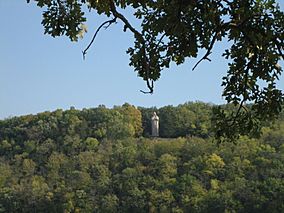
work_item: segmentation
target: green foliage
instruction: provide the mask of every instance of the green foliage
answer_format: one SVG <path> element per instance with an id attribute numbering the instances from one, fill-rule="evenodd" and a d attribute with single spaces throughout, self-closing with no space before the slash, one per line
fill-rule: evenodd
<path id="1" fill-rule="evenodd" d="M 148 120 L 148 114 L 153 109 L 144 109 L 140 111 L 130 105 L 108 109 L 102 106 L 93 109 L 57 111 L 41 113 L 37 115 L 24 116 L 0 121 L 0 212 L 142 212 L 279 212 L 283 210 L 284 188 L 283 173 L 284 169 L 283 118 L 271 125 L 262 126 L 263 135 L 258 139 L 241 136 L 232 143 L 224 143 L 218 144 L 210 135 L 210 105 L 199 103 L 187 103 L 176 107 L 165 107 L 157 109 L 162 123 L 167 116 L 162 114 L 174 111 L 182 115 L 171 114 L 168 119 L 176 119 L 175 123 L 186 121 L 183 115 L 193 115 L 187 117 L 191 126 L 184 122 L 185 128 L 181 125 L 177 126 L 168 121 L 163 128 L 171 132 L 171 137 L 190 134 L 186 137 L 172 138 L 138 138 L 143 119 Z M 103 129 L 105 133 L 101 138 L 95 138 L 97 129 Z M 131 125 L 130 132 L 125 126 Z"/>
<path id="2" fill-rule="evenodd" d="M 160 135 L 163 137 L 173 138 L 181 136 L 188 136 L 209 137 L 209 133 L 211 126 L 210 122 L 212 107 L 211 105 L 199 102 L 194 103 L 190 103 L 190 102 L 185 104 L 176 106 L 178 107 L 169 106 L 163 107 L 159 109 L 159 114 L 161 122 L 160 123 Z"/>

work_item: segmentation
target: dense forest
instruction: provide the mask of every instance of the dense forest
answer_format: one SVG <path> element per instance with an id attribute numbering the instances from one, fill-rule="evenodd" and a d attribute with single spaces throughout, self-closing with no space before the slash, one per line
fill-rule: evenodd
<path id="1" fill-rule="evenodd" d="M 212 113 L 213 105 L 199 102 L 191 102 L 176 106 L 167 106 L 160 108 L 137 108 L 129 104 L 116 106 L 111 109 L 101 106 L 96 108 L 79 110 L 73 108 L 17 117 L 0 120 L 0 212 L 143 212 L 173 212 L 177 213 L 188 212 L 284 212 L 284 113 L 276 122 L 263 124 L 259 138 L 240 136 L 236 141 L 219 143 L 214 138 L 214 127 L 212 121 Z M 150 138 L 151 128 L 150 118 L 155 110 L 160 118 L 160 138 Z M 231 106 L 225 106 L 229 111 Z"/>

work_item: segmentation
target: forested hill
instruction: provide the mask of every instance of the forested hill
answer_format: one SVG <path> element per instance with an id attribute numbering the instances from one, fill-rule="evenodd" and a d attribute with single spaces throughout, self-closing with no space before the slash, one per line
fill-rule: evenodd
<path id="1" fill-rule="evenodd" d="M 173 138 L 183 136 L 196 136 L 205 138 L 210 136 L 210 122 L 212 106 L 204 103 L 197 103 L 188 103 L 174 107 L 175 106 L 166 106 L 159 109 L 155 108 L 149 108 L 135 107 L 129 104 L 126 104 L 109 109 L 104 106 L 100 106 L 96 108 L 79 110 L 73 108 L 65 111 L 61 110 L 57 110 L 53 112 L 45 112 L 34 115 L 30 115 L 12 118 L 1 121 L 0 126 L 1 135 L 0 140 L 6 137 L 17 138 L 23 141 L 28 139 L 43 140 L 48 138 L 58 140 L 67 135 L 77 136 L 84 140 L 87 137 L 92 137 L 100 140 L 105 138 L 118 139 L 128 137 L 135 137 L 144 136 L 148 137 L 151 133 L 151 118 L 155 110 L 160 118 L 160 137 Z"/>
<path id="2" fill-rule="evenodd" d="M 212 105 L 198 102 L 159 108 L 139 108 L 126 104 L 109 109 L 103 106 L 91 109 L 77 110 L 73 108 L 65 111 L 61 110 L 11 118 L 0 121 L 0 212 L 179 212 L 284 212 L 284 121 L 283 116 L 273 124 L 263 126 L 261 138 L 241 137 L 233 143 L 228 142 L 217 145 L 212 138 L 211 121 Z M 160 118 L 160 134 L 164 139 L 150 139 L 150 118 L 155 110 Z"/>

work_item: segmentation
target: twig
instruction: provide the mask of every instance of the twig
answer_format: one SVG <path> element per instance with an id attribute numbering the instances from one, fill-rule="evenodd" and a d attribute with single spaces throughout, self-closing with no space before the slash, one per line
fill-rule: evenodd
<path id="1" fill-rule="evenodd" d="M 166 35 L 166 33 L 164 33 L 159 40 L 157 44 L 157 46 L 158 48 L 163 39 Z"/>
<path id="2" fill-rule="evenodd" d="M 245 81 L 243 91 L 244 94 L 247 89 L 247 87 L 249 71 L 251 64 L 253 64 L 254 61 L 255 63 L 256 58 L 256 53 L 251 59 L 246 66 L 245 73 Z M 238 117 L 241 110 L 242 109 L 243 109 L 247 112 L 248 112 L 247 108 L 243 105 L 244 103 L 247 99 L 243 94 L 243 98 L 238 108 L 236 115 L 235 115 L 233 120 L 230 126 L 230 127 L 234 126 L 234 125 L 236 122 L 237 117 Z"/>
<path id="3" fill-rule="evenodd" d="M 236 115 L 235 115 L 233 120 L 231 124 L 228 126 L 230 127 L 234 126 L 236 122 L 237 118 L 238 117 L 240 112 L 243 107 L 243 104 L 245 100 L 244 97 L 240 104 L 237 111 Z"/>
<path id="4" fill-rule="evenodd" d="M 146 81 L 147 82 L 147 86 L 149 89 L 149 91 L 148 92 L 141 90 L 139 91 L 142 92 L 144 94 L 153 94 L 154 85 L 154 81 L 152 79 L 151 84 L 150 86 L 150 82 L 148 78 Z"/>
<path id="5" fill-rule="evenodd" d="M 193 72 L 197 66 L 204 60 L 206 60 L 210 61 L 212 60 L 207 57 L 212 53 L 211 50 L 212 50 L 217 39 L 217 38 L 219 31 L 216 31 L 214 36 L 213 37 L 213 38 L 208 49 L 207 50 L 206 54 L 198 61 L 192 69 Z"/>
<path id="6" fill-rule="evenodd" d="M 101 24 L 94 34 L 92 39 L 88 46 L 86 47 L 84 51 L 82 51 L 84 61 L 85 59 L 85 57 L 87 53 L 87 51 L 92 45 L 97 35 L 101 29 L 104 25 L 108 24 L 109 25 L 105 26 L 105 30 L 106 29 L 112 24 L 116 22 L 116 17 L 114 18 L 106 21 Z"/>
<path id="7" fill-rule="evenodd" d="M 284 47 L 281 47 L 281 43 L 278 43 L 280 42 L 276 39 L 274 39 L 274 40 L 276 44 L 276 46 L 278 50 L 279 55 L 283 58 L 281 59 L 284 60 L 284 55 L 281 49 L 282 48 Z"/>
<path id="8" fill-rule="evenodd" d="M 115 2 L 112 0 L 109 1 L 110 5 L 110 10 L 115 18 L 119 18 L 124 24 L 126 26 L 124 27 L 129 29 L 141 43 L 142 44 L 143 62 L 143 63 L 142 67 L 144 71 L 145 69 L 147 88 L 148 86 L 149 92 L 140 91 L 145 94 L 147 93 L 152 94 L 153 92 L 154 85 L 153 84 L 153 79 L 151 83 L 150 82 L 149 74 L 150 72 L 149 63 L 149 59 L 147 58 L 146 49 L 146 43 L 144 39 L 142 34 L 135 29 L 123 15 L 116 10 Z"/>

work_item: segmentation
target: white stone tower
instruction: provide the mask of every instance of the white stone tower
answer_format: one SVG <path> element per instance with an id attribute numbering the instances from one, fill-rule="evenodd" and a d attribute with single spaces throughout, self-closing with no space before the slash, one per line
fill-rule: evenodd
<path id="1" fill-rule="evenodd" d="M 151 117 L 152 131 L 152 137 L 159 137 L 159 118 L 156 113 L 157 112 L 154 112 L 152 118 Z"/>

